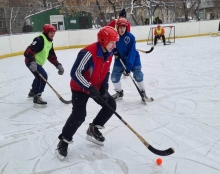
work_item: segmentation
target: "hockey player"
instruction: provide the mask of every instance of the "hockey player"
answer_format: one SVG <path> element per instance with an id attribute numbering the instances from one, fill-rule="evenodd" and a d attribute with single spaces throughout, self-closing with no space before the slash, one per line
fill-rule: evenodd
<path id="1" fill-rule="evenodd" d="M 165 36 L 165 32 L 164 28 L 163 28 L 159 25 L 158 24 L 157 28 L 154 29 L 154 45 L 158 44 L 157 43 L 157 40 L 161 38 L 161 36 L 164 44 L 165 45 L 166 45 Z"/>
<path id="2" fill-rule="evenodd" d="M 39 75 L 38 72 L 46 79 L 47 79 L 47 74 L 43 67 L 43 66 L 47 59 L 58 69 L 58 74 L 61 75 L 64 73 L 64 69 L 60 63 L 58 61 L 56 55 L 54 51 L 52 42 L 56 31 L 56 29 L 53 25 L 47 24 L 46 23 L 43 27 L 43 33 L 41 33 L 38 37 L 34 38 L 33 42 L 27 48 L 24 53 L 25 59 L 25 63 L 26 65 L 35 77 L 32 84 L 32 88 L 29 93 L 27 97 L 33 97 L 33 101 L 35 104 L 44 105 L 44 107 L 47 103 L 41 97 L 41 95 L 44 90 L 46 83 Z"/>
<path id="3" fill-rule="evenodd" d="M 140 56 L 138 52 L 137 50 L 136 52 L 136 43 L 134 35 L 127 31 L 127 29 L 128 23 L 126 19 L 119 19 L 117 22 L 117 30 L 120 36 L 119 40 L 116 44 L 116 49 L 114 50 L 115 60 L 112 73 L 111 75 L 111 79 L 113 83 L 116 93 L 112 96 L 115 100 L 122 99 L 124 95 L 124 93 L 121 87 L 121 83 L 120 80 L 122 73 L 126 76 L 130 76 L 130 72 L 133 72 L 133 76 L 138 86 L 141 91 L 142 101 L 146 102 L 145 101 L 147 98 L 145 91 L 144 83 L 143 78 L 143 74 L 141 70 L 141 65 Z M 125 70 L 123 66 L 118 58 L 118 57 L 121 59 L 126 67 L 126 69 Z"/>
<path id="4" fill-rule="evenodd" d="M 118 19 L 124 18 L 125 20 L 126 18 L 126 13 L 125 9 L 122 9 L 122 10 L 119 15 L 119 18 L 117 19 L 112 20 L 108 25 L 107 23 L 107 26 L 111 26 L 112 27 L 116 29 L 114 30 L 117 30 L 117 26 L 116 26 Z M 130 24 L 128 21 L 127 30 L 128 31 L 130 32 Z"/>
<path id="5" fill-rule="evenodd" d="M 94 119 L 92 123 L 90 123 L 87 131 L 87 135 L 86 139 L 97 144 L 102 145 L 105 139 L 99 129 L 104 128 L 104 126 L 113 114 L 113 112 L 108 109 L 105 104 L 107 103 L 110 106 L 115 110 L 116 106 L 115 100 L 109 95 L 108 90 L 109 69 L 112 61 L 113 54 L 112 50 L 116 47 L 116 41 L 118 41 L 119 37 L 118 33 L 111 26 L 107 26 L 100 29 L 97 36 L 98 37 L 98 41 L 86 47 L 79 52 L 71 70 L 71 82 L 70 82 L 72 93 L 72 112 L 65 124 L 59 137 L 59 142 L 56 153 L 61 160 L 67 156 L 67 150 L 68 144 L 72 142 L 72 138 L 73 136 L 84 121 L 86 116 L 86 108 L 87 102 L 90 97 L 98 104 L 102 107 L 101 109 Z M 103 100 L 105 101 L 103 104 Z"/>

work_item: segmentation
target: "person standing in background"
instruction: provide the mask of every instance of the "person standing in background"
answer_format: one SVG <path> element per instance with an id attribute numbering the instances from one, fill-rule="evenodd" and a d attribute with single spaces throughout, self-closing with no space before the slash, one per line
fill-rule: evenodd
<path id="1" fill-rule="evenodd" d="M 33 32 L 33 27 L 26 22 L 25 21 L 23 28 L 22 27 L 22 32 L 26 33 L 27 32 Z"/>
<path id="2" fill-rule="evenodd" d="M 122 9 L 122 10 L 119 15 L 119 18 L 117 19 L 112 20 L 109 24 L 106 25 L 108 26 L 110 26 L 116 29 L 114 30 L 117 30 L 117 25 L 116 27 L 118 19 L 124 18 L 125 20 L 126 18 L 126 13 L 125 9 Z M 129 33 L 130 31 L 130 24 L 128 21 L 127 30 Z"/>

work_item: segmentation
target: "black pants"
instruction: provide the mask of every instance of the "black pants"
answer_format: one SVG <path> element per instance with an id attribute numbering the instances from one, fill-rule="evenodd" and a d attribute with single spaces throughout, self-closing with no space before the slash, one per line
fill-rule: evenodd
<path id="1" fill-rule="evenodd" d="M 85 120 L 86 115 L 87 115 L 86 111 L 86 107 L 89 97 L 89 95 L 83 92 L 73 91 L 72 92 L 72 103 L 73 105 L 71 114 L 67 120 L 63 128 L 62 133 L 59 137 L 61 139 L 62 137 L 70 141 L 71 141 L 73 136 L 76 132 L 77 130 Z M 92 123 L 95 125 L 97 125 L 104 126 L 104 125 L 110 118 L 113 114 L 113 112 L 108 109 L 104 104 L 94 99 L 94 101 L 98 104 L 102 106 L 102 108 L 94 119 Z M 116 109 L 116 103 L 114 99 L 109 95 L 108 100 L 106 101 L 115 111 Z"/>
<path id="2" fill-rule="evenodd" d="M 46 82 L 41 78 L 37 72 L 33 72 L 29 69 L 29 65 L 31 64 L 26 64 L 26 65 L 31 72 L 35 77 L 35 78 L 32 83 L 32 89 L 34 93 L 35 94 L 42 93 L 44 91 L 46 84 Z M 37 66 L 37 70 L 47 81 L 48 77 L 48 76 L 46 72 L 42 66 L 38 65 Z"/>
<path id="3" fill-rule="evenodd" d="M 159 35 L 161 36 L 155 36 L 154 39 L 154 45 L 158 44 L 157 43 L 157 40 L 161 38 L 162 37 L 163 42 L 165 45 L 165 36 L 163 35 Z"/>

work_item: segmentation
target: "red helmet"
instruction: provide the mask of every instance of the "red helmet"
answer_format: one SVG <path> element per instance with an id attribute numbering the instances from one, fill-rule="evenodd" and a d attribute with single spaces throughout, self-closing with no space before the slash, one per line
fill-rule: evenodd
<path id="1" fill-rule="evenodd" d="M 128 24 L 128 21 L 124 18 L 119 18 L 117 21 L 117 28 L 121 26 L 126 26 L 127 28 Z"/>
<path id="2" fill-rule="evenodd" d="M 43 33 L 47 34 L 49 32 L 56 32 L 56 29 L 53 25 L 49 24 L 45 24 L 43 27 Z"/>
<path id="3" fill-rule="evenodd" d="M 105 47 L 107 46 L 109 42 L 113 41 L 117 41 L 119 40 L 119 36 L 118 34 L 113 27 L 108 26 L 104 26 L 106 27 L 101 28 L 97 35 L 98 37 L 98 42 L 99 42 L 101 46 Z"/>

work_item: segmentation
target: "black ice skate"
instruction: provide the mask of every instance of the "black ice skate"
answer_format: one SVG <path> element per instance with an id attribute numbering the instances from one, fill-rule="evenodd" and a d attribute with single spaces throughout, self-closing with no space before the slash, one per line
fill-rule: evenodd
<path id="1" fill-rule="evenodd" d="M 141 90 L 142 101 L 146 103 L 147 102 L 151 102 L 155 100 L 152 98 L 148 98 L 146 95 L 145 90 Z"/>
<path id="2" fill-rule="evenodd" d="M 34 97 L 34 91 L 31 89 L 28 95 L 28 98 L 30 98 Z"/>
<path id="3" fill-rule="evenodd" d="M 60 160 L 65 160 L 63 159 L 67 156 L 68 150 L 68 144 L 71 144 L 72 142 L 73 141 L 68 141 L 64 139 L 60 140 L 60 141 L 57 146 L 57 148 L 55 152 L 56 152 L 56 154 Z"/>
<path id="4" fill-rule="evenodd" d="M 47 104 L 47 102 L 43 101 L 43 99 L 41 97 L 41 93 L 40 93 L 36 95 L 35 94 L 33 101 L 33 102 L 35 105 L 46 106 Z"/>
<path id="5" fill-rule="evenodd" d="M 123 90 L 119 91 L 115 91 L 117 92 L 113 95 L 111 96 L 116 100 L 121 100 L 123 98 L 124 94 L 123 95 Z"/>
<path id="6" fill-rule="evenodd" d="M 99 145 L 103 145 L 101 146 L 105 145 L 102 143 L 106 140 L 105 139 L 102 134 L 98 129 L 100 129 L 104 128 L 104 127 L 97 125 L 95 125 L 91 123 L 89 125 L 88 131 L 87 129 L 87 134 L 86 138 L 87 140 Z"/>

